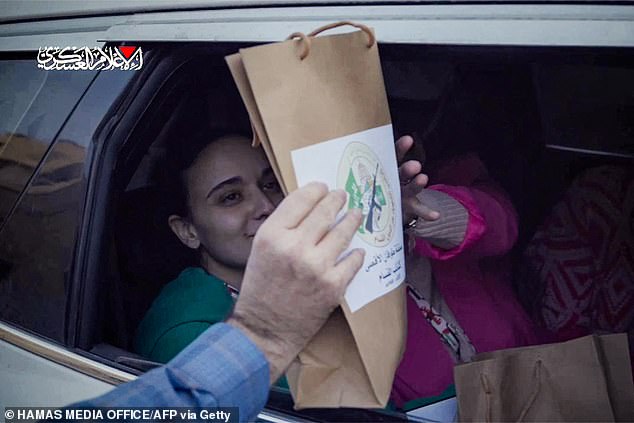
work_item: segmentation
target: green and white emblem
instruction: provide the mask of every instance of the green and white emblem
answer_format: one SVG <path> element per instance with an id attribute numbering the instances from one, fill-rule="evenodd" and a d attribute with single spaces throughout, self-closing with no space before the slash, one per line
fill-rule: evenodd
<path id="1" fill-rule="evenodd" d="M 337 187 L 345 190 L 349 194 L 348 209 L 357 208 L 362 210 L 364 218 L 362 223 L 358 230 L 359 237 L 367 243 L 376 247 L 381 247 L 387 245 L 393 239 L 395 222 L 394 203 L 391 189 L 383 169 L 377 157 L 371 149 L 363 143 L 351 142 L 345 149 L 338 169 L 337 182 Z"/>

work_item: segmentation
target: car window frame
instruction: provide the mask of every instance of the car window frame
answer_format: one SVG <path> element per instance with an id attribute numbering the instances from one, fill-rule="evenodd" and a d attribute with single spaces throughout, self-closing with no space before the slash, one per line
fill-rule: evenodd
<path id="1" fill-rule="evenodd" d="M 167 67 L 178 68 L 190 59 L 193 43 L 157 43 L 145 44 L 141 46 L 151 46 L 158 49 L 156 59 L 157 63 L 153 73 L 144 78 L 143 83 L 112 131 L 100 134 L 98 142 L 102 149 L 97 155 L 101 157 L 100 166 L 114 169 L 114 163 L 122 159 L 115 154 L 129 147 L 128 143 L 135 137 L 135 132 L 143 122 L 143 113 L 155 98 L 154 96 L 165 83 L 171 74 Z M 294 410 L 288 396 L 273 389 L 270 395 L 267 410 L 294 418 L 307 418 L 316 420 L 330 421 L 334 419 L 352 420 L 357 419 L 367 420 L 371 415 L 375 421 L 393 421 L 406 418 L 404 414 L 386 411 L 355 409 L 337 409 L 309 410 L 298 412 Z M 503 46 L 507 52 L 520 51 L 529 51 L 548 56 L 563 47 L 557 47 Z M 94 216 L 105 219 L 99 214 L 108 208 L 108 198 L 104 196 L 112 186 L 108 185 L 109 189 L 103 189 L 90 210 L 97 210 Z M 474 53 L 488 51 L 491 58 L 498 46 L 459 46 L 455 49 L 466 51 L 473 49 Z M 243 43 L 221 43 L 205 42 L 201 44 L 201 49 L 225 48 L 235 49 Z M 93 269 L 84 278 L 90 280 L 99 274 L 97 263 L 93 262 L 87 265 Z M 107 252 L 103 244 L 100 248 L 93 246 L 92 257 L 100 257 Z M 175 55 L 169 50 L 176 45 L 183 46 L 182 51 Z M 95 174 L 90 176 L 109 184 L 105 175 Z M 607 48 L 620 54 L 630 48 Z M 585 48 L 571 48 L 578 54 L 583 56 Z M 138 374 L 140 372 L 112 363 L 116 367 L 126 369 Z M 448 46 L 438 46 L 437 49 L 444 49 Z M 86 308 L 94 309 L 94 304 Z M 163 51 L 161 46 L 168 46 Z M 608 62 L 613 59 L 608 57 Z"/>

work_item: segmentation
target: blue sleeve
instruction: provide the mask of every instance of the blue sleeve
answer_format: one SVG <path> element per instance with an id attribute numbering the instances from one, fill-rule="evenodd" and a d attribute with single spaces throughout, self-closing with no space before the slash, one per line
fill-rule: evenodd
<path id="1" fill-rule="evenodd" d="M 224 323 L 219 323 L 212 326 L 166 365 L 155 369 L 130 382 L 126 383 L 99 397 L 69 406 L 72 407 L 240 407 L 240 421 L 253 421 L 266 403 L 269 389 L 269 367 L 264 355 L 241 331 Z"/>

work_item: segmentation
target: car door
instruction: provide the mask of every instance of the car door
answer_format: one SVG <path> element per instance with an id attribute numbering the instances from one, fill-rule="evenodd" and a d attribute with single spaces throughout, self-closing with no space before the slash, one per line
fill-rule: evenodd
<path id="1" fill-rule="evenodd" d="M 67 335 L 70 281 L 81 224 L 88 175 L 94 159 L 91 141 L 94 132 L 133 74 L 100 74 L 96 72 L 43 72 L 33 60 L 34 53 L 5 54 L 0 62 L 0 91 L 2 110 L 0 157 L 0 263 L 0 311 L 2 319 L 0 326 L 0 365 L 3 383 L 0 395 L 2 405 L 59 405 L 101 393 L 111 388 L 107 377 L 95 378 L 86 374 L 99 374 L 107 367 L 90 361 L 72 352 Z M 128 380 L 129 376 L 119 372 L 114 380 Z M 56 389 L 63 380 L 65 390 Z M 75 366 L 83 371 L 70 370 Z"/>

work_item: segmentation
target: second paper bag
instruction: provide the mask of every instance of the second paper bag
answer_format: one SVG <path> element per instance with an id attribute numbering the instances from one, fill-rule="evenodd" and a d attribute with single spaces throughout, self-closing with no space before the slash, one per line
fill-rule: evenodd
<path id="1" fill-rule="evenodd" d="M 611 334 L 601 336 L 591 335 L 564 342 L 494 351 L 478 354 L 472 362 L 458 365 L 453 369 L 461 421 L 613 421 L 631 421 L 634 416 L 634 385 L 632 380 L 627 338 L 626 334 Z"/>
<path id="2" fill-rule="evenodd" d="M 364 31 L 329 36 L 309 37 L 245 49 L 227 59 L 251 118 L 254 129 L 287 193 L 311 179 L 312 171 L 330 174 L 334 185 L 349 192 L 350 204 L 365 205 L 366 218 L 355 238 L 366 241 L 366 260 L 361 271 L 377 271 L 376 278 L 385 285 L 382 293 L 373 297 L 357 284 L 355 298 L 370 297 L 352 302 L 349 296 L 292 364 L 287 375 L 296 407 L 384 407 L 388 401 L 395 371 L 401 359 L 406 331 L 405 302 L 403 291 L 404 266 L 396 260 L 403 255 L 399 188 L 389 112 L 376 43 L 372 32 L 364 26 Z M 379 253 L 369 254 L 372 248 L 373 243 Z"/>

